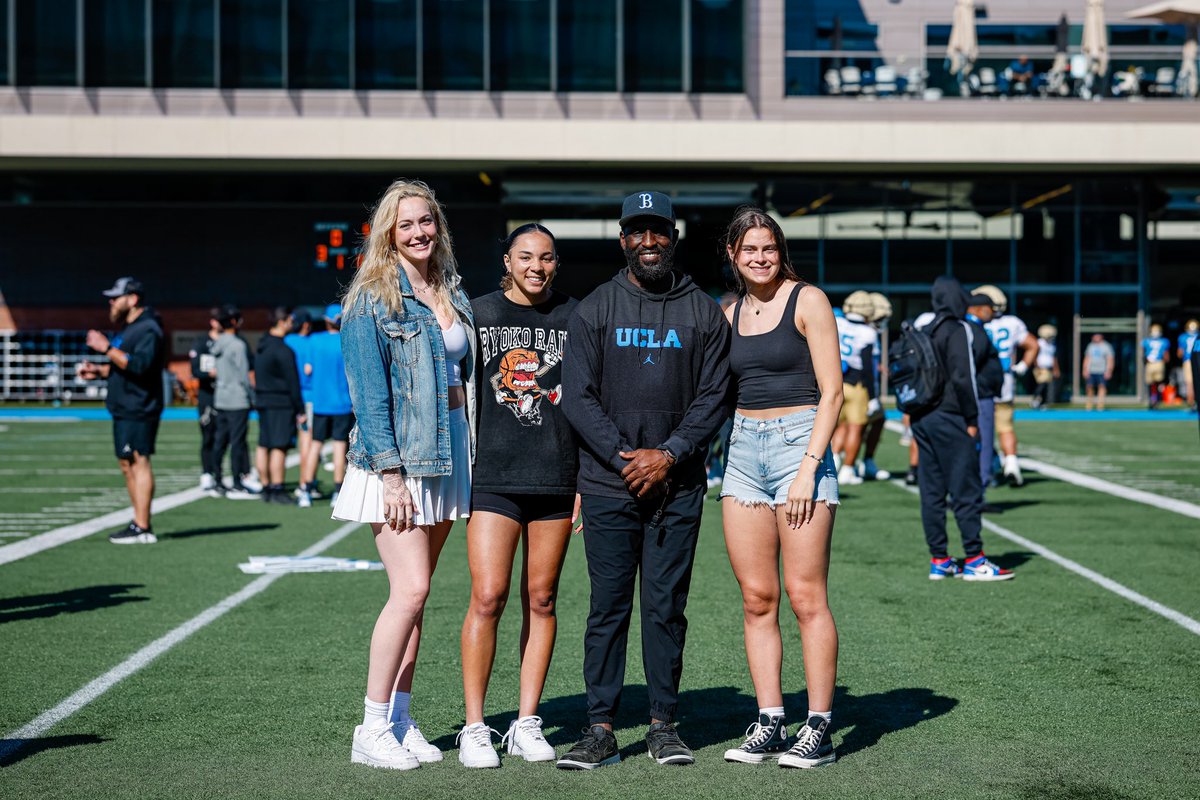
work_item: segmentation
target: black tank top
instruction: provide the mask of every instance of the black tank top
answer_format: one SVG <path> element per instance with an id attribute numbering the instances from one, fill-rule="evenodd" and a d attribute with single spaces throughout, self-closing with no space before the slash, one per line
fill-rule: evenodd
<path id="1" fill-rule="evenodd" d="M 762 409 L 817 404 L 820 397 L 807 340 L 795 327 L 795 312 L 798 295 L 806 284 L 801 281 L 792 291 L 778 325 L 771 331 L 755 335 L 743 335 L 739 333 L 740 312 L 744 297 L 735 306 L 732 323 L 733 329 L 730 352 L 730 368 L 737 381 L 737 408 Z"/>

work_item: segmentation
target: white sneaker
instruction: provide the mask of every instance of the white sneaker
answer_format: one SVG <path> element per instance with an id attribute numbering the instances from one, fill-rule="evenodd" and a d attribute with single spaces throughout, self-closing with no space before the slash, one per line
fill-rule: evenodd
<path id="1" fill-rule="evenodd" d="M 443 754 L 439 748 L 427 741 L 415 723 L 410 718 L 407 722 L 407 728 L 402 735 L 397 737 L 403 746 L 422 763 L 431 763 L 443 761 Z M 400 723 L 394 723 L 393 730 L 398 734 Z"/>
<path id="2" fill-rule="evenodd" d="M 238 487 L 228 489 L 221 495 L 227 499 L 236 500 L 257 500 L 261 499 L 261 493 L 257 493 L 249 491 L 248 487 Z"/>
<path id="3" fill-rule="evenodd" d="M 538 716 L 526 716 L 513 721 L 501 741 L 502 746 L 507 743 L 508 754 L 520 756 L 530 762 L 551 761 L 556 759 L 555 749 L 546 741 L 542 732 L 542 719 Z"/>
<path id="4" fill-rule="evenodd" d="M 499 757 L 492 743 L 491 734 L 496 733 L 483 722 L 464 726 L 456 738 L 456 742 L 459 746 L 459 759 L 463 766 L 470 768 L 495 768 L 500 766 Z"/>
<path id="5" fill-rule="evenodd" d="M 203 473 L 200 479 L 199 488 L 207 492 L 216 489 L 216 481 L 214 476 L 210 473 Z"/>
<path id="6" fill-rule="evenodd" d="M 911 445 L 912 441 L 912 432 L 910 427 L 905 427 L 899 439 L 899 445 L 903 447 L 907 447 Z"/>
<path id="7" fill-rule="evenodd" d="M 241 476 L 240 483 L 241 485 L 252 492 L 261 492 L 263 488 L 255 473 L 251 472 Z"/>
<path id="8" fill-rule="evenodd" d="M 301 508 L 311 508 L 312 502 L 310 494 L 306 491 L 301 490 L 297 496 L 297 505 Z"/>
<path id="9" fill-rule="evenodd" d="M 858 485 L 863 483 L 863 479 L 856 474 L 853 466 L 847 464 L 842 466 L 838 474 L 837 478 L 839 485 Z"/>
<path id="10" fill-rule="evenodd" d="M 866 480 L 876 480 L 885 481 L 891 479 L 891 473 L 887 470 L 879 469 L 872 459 L 865 459 L 862 466 L 861 475 Z"/>
<path id="11" fill-rule="evenodd" d="M 1005 455 L 1003 463 L 1003 472 L 1004 476 L 1010 478 L 1015 486 L 1019 487 L 1024 485 L 1023 477 L 1019 465 L 1017 455 Z"/>
<path id="12" fill-rule="evenodd" d="M 414 769 L 420 766 L 418 759 L 403 746 L 394 736 L 390 725 L 386 721 L 381 725 L 370 727 L 356 726 L 353 737 L 351 761 L 373 767 L 402 770 Z"/>

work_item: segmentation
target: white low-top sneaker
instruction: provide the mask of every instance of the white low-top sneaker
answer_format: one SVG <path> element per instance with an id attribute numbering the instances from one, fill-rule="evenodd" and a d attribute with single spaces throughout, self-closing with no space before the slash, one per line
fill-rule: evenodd
<path id="1" fill-rule="evenodd" d="M 404 747 L 422 763 L 433 763 L 443 760 L 443 753 L 434 745 L 428 742 L 414 721 L 410 720 L 406 722 L 407 729 L 401 729 L 401 723 L 394 723 L 394 732 Z"/>
<path id="2" fill-rule="evenodd" d="M 481 722 L 464 726 L 456 738 L 456 742 L 459 746 L 459 759 L 463 766 L 470 768 L 494 768 L 500 766 L 499 756 L 492 743 L 491 735 L 497 732 Z"/>
<path id="3" fill-rule="evenodd" d="M 507 745 L 508 754 L 519 756 L 530 762 L 551 761 L 556 759 L 555 749 L 546 741 L 542 731 L 542 719 L 538 716 L 526 716 L 513 721 L 501 741 L 501 745 Z"/>
<path id="4" fill-rule="evenodd" d="M 369 727 L 360 725 L 355 728 L 353 736 L 351 762 L 374 767 L 401 770 L 407 770 L 419 767 L 421 763 L 395 737 L 389 724 L 385 722 L 380 725 Z"/>
<path id="5" fill-rule="evenodd" d="M 854 468 L 850 465 L 843 465 L 839 471 L 837 476 L 837 480 L 840 485 L 858 485 L 863 483 L 863 479 L 856 474 Z"/>

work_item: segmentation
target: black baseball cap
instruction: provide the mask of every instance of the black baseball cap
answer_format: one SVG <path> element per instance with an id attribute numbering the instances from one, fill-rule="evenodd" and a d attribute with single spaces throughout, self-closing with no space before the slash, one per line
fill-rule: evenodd
<path id="1" fill-rule="evenodd" d="M 670 198 L 664 193 L 653 191 L 646 191 L 628 195 L 623 202 L 621 216 L 619 223 L 623 228 L 631 220 L 638 217 L 648 216 L 660 218 L 668 221 L 674 226 L 676 219 Z"/>
<path id="2" fill-rule="evenodd" d="M 103 295 L 110 298 L 117 298 L 129 294 L 135 294 L 142 295 L 144 291 L 142 283 L 134 278 L 130 277 L 122 277 L 117 279 L 112 288 L 102 291 Z"/>
<path id="3" fill-rule="evenodd" d="M 968 298 L 968 306 L 986 306 L 991 307 L 994 303 L 991 296 L 981 293 L 970 294 Z"/>
<path id="4" fill-rule="evenodd" d="M 242 318 L 242 314 L 238 306 L 234 304 L 224 304 L 219 309 L 218 321 L 225 325 L 233 322 Z"/>

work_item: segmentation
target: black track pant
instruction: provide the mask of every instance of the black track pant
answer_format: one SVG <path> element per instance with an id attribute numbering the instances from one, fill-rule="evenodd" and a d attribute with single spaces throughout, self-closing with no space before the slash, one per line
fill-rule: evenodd
<path id="1" fill-rule="evenodd" d="M 230 464 L 235 483 L 244 475 L 250 472 L 250 464 L 246 439 L 250 409 L 242 410 L 223 410 L 217 411 L 215 454 L 213 473 L 219 481 L 221 474 L 221 464 L 227 448 L 230 453 Z"/>
<path id="2" fill-rule="evenodd" d="M 585 637 L 584 672 L 588 701 L 589 724 L 612 723 L 618 711 L 625 674 L 627 642 L 636 580 L 641 569 L 640 598 L 643 664 L 647 682 L 651 717 L 668 722 L 675 719 L 687 626 L 685 613 L 705 491 L 698 489 L 663 500 L 643 504 L 634 500 L 584 495 L 581 502 L 585 521 L 584 540 L 591 586 L 591 602 Z"/>
<path id="3" fill-rule="evenodd" d="M 976 440 L 968 434 L 964 417 L 936 410 L 912 422 L 912 432 L 919 449 L 919 469 L 918 474 L 922 521 L 926 540 L 932 558 L 943 558 L 948 555 L 946 525 L 947 494 L 961 534 L 965 555 L 970 559 L 983 551 L 980 534 L 983 496 Z"/>
<path id="4" fill-rule="evenodd" d="M 219 459 L 216 450 L 216 436 L 217 430 L 216 417 L 217 413 L 212 404 L 213 400 L 211 393 L 200 395 L 198 404 L 199 424 L 201 436 L 200 455 L 203 473 L 214 474 L 219 470 Z"/>

